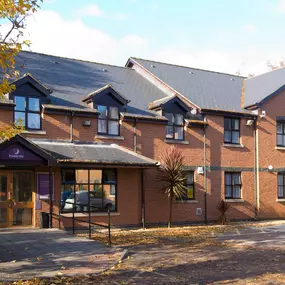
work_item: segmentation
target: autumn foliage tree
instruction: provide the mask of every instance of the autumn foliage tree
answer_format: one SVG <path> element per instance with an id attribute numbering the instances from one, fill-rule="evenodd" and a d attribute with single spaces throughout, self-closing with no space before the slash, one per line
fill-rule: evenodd
<path id="1" fill-rule="evenodd" d="M 169 216 L 168 227 L 170 228 L 172 225 L 172 209 L 173 199 L 181 199 L 185 194 L 187 190 L 185 183 L 186 177 L 184 169 L 185 165 L 183 152 L 173 146 L 166 150 L 160 158 L 160 167 L 157 174 L 157 180 L 161 188 L 161 191 L 166 194 L 169 200 Z"/>
<path id="2" fill-rule="evenodd" d="M 11 79 L 18 78 L 19 74 L 15 67 L 16 62 L 15 61 L 16 55 L 26 46 L 27 48 L 30 44 L 29 41 L 24 39 L 24 31 L 26 27 L 25 22 L 26 18 L 36 12 L 39 8 L 39 4 L 42 0 L 0 0 L 0 17 L 1 21 L 0 30 L 0 64 L 1 68 L 0 91 L 0 100 L 3 100 L 4 96 L 14 90 L 15 86 L 11 83 Z M 10 127 L 2 127 L 0 130 L 0 139 L 5 140 L 10 138 L 21 131 L 21 122 L 18 122 L 16 128 Z"/>

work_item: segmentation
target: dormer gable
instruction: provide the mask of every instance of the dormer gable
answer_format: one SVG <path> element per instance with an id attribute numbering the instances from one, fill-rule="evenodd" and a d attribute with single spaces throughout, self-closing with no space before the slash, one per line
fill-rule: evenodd
<path id="1" fill-rule="evenodd" d="M 116 90 L 115 90 L 111 84 L 109 84 L 91 93 L 85 98 L 81 100 L 89 105 L 92 101 L 94 105 L 102 105 L 120 107 L 128 104 L 130 101 L 124 96 Z"/>
<path id="2" fill-rule="evenodd" d="M 16 89 L 17 89 L 23 85 L 25 85 L 27 84 L 33 87 L 34 88 L 43 95 L 47 96 L 48 95 L 52 93 L 52 90 L 47 87 L 40 82 L 31 75 L 33 74 L 27 73 L 22 77 L 10 83 L 14 85 L 15 85 Z"/>
<path id="3" fill-rule="evenodd" d="M 179 96 L 175 95 L 171 96 L 167 96 L 158 100 L 154 101 L 150 104 L 149 104 L 148 108 L 151 110 L 157 111 L 161 111 L 163 113 L 188 113 L 192 108 L 182 101 Z"/>

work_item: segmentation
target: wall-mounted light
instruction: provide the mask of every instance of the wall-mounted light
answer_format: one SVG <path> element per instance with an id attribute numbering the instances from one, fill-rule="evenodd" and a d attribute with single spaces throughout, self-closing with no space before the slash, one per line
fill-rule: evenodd
<path id="1" fill-rule="evenodd" d="M 83 126 L 90 127 L 91 125 L 91 120 L 86 120 L 85 122 L 84 120 Z"/>
<path id="2" fill-rule="evenodd" d="M 248 121 L 247 119 L 246 126 L 252 126 L 252 125 L 254 121 L 255 120 L 250 119 Z"/>
<path id="3" fill-rule="evenodd" d="M 268 166 L 268 171 L 272 171 L 273 170 L 273 166 L 271 165 Z"/>

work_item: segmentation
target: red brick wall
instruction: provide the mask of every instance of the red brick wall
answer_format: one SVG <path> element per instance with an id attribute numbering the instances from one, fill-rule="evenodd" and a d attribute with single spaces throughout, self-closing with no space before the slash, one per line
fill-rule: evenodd
<path id="1" fill-rule="evenodd" d="M 277 172 L 269 172 L 266 170 L 270 164 L 275 168 L 285 168 L 285 150 L 279 150 L 275 149 L 277 144 L 276 139 L 276 117 L 285 115 L 284 109 L 285 93 L 284 91 L 273 97 L 262 105 L 261 110 L 266 110 L 266 117 L 258 119 L 258 135 L 259 167 L 264 169 L 259 174 L 260 209 L 259 218 L 266 218 L 285 217 L 285 203 L 277 202 L 278 193 L 277 184 Z"/>
<path id="2" fill-rule="evenodd" d="M 135 169 L 130 168 L 128 169 L 118 169 L 117 176 L 118 174 L 117 203 L 117 209 L 118 215 L 112 216 L 111 221 L 113 225 L 138 225 L 141 221 L 141 202 L 140 179 L 140 169 Z M 55 198 L 58 202 L 61 196 L 61 177 L 60 168 L 54 168 L 55 182 Z M 49 212 L 49 202 L 44 200 L 41 202 L 42 206 L 41 209 L 37 210 L 35 216 L 36 226 L 40 226 L 40 212 Z M 61 226 L 66 228 L 72 226 L 72 219 L 65 218 L 62 222 Z M 92 217 L 92 221 L 96 222 L 100 222 L 107 223 L 107 217 L 105 216 L 103 217 Z M 47 168 L 42 167 L 36 169 L 36 173 L 39 172 L 48 172 Z M 54 217 L 53 222 L 53 227 L 58 227 L 58 221 L 57 217 Z M 58 207 L 55 201 L 53 209 L 54 213 L 58 214 Z"/>
<path id="3" fill-rule="evenodd" d="M 223 146 L 223 116 L 206 115 L 209 124 L 206 130 L 207 165 L 221 168 L 207 173 L 208 220 L 216 220 L 219 214 L 216 208 L 218 204 L 224 197 L 224 169 L 228 167 L 237 168 L 244 168 L 253 167 L 254 156 L 253 151 L 253 127 L 245 127 L 246 119 L 241 119 L 241 133 L 243 148 L 229 148 Z M 128 170 L 128 176 L 120 171 L 120 179 L 118 193 L 120 216 L 113 217 L 114 224 L 135 224 L 140 223 L 140 203 L 138 186 L 139 170 Z M 122 122 L 120 135 L 125 139 L 121 140 L 97 138 L 97 118 L 74 116 L 73 121 L 73 136 L 75 140 L 115 143 L 133 150 L 133 122 Z M 137 122 L 137 151 L 143 155 L 158 160 L 164 150 L 172 145 L 165 142 L 165 125 L 161 124 Z M 169 205 L 168 201 L 160 191 L 155 178 L 155 170 L 145 170 L 146 211 L 146 221 L 150 223 L 167 222 Z M 197 202 L 193 204 L 187 203 L 183 204 L 175 203 L 173 207 L 173 220 L 177 222 L 204 221 L 204 177 L 195 171 L 195 192 Z M 185 156 L 186 165 L 194 167 L 203 166 L 203 127 L 196 126 L 188 128 L 185 132 L 185 139 L 190 144 L 175 144 L 176 147 L 182 150 Z M 254 179 L 253 172 L 242 171 L 242 183 L 243 203 L 232 203 L 230 217 L 237 219 L 253 217 L 254 209 Z M 70 139 L 70 115 L 44 114 L 43 119 L 43 128 L 47 135 L 32 135 L 37 138 Z M 196 216 L 196 208 L 202 208 L 203 212 L 202 216 Z M 83 123 L 87 120 L 91 120 L 91 127 L 84 127 Z M 119 204 L 123 203 L 120 197 L 124 197 L 130 205 Z M 6 118 L 13 118 L 13 112 L 7 112 Z M 42 207 L 48 207 L 45 202 Z M 93 218 L 102 220 L 106 218 Z"/>
<path id="4" fill-rule="evenodd" d="M 13 125 L 13 111 L 10 110 L 0 109 L 0 128 L 4 128 L 10 125 L 10 126 Z"/>

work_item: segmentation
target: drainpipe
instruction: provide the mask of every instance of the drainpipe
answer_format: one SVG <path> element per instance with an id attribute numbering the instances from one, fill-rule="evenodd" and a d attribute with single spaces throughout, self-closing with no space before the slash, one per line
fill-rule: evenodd
<path id="1" fill-rule="evenodd" d="M 133 151 L 136 152 L 137 152 L 137 131 L 136 133 L 137 129 L 137 118 L 135 118 L 133 126 Z"/>
<path id="2" fill-rule="evenodd" d="M 52 228 L 53 226 L 53 199 L 52 195 L 53 195 L 52 191 L 53 185 L 52 168 L 53 167 L 49 166 L 49 228 Z"/>
<path id="3" fill-rule="evenodd" d="M 259 178 L 258 180 L 259 173 L 258 173 L 259 171 L 258 166 L 259 168 L 258 157 L 258 143 L 257 124 L 257 118 L 254 118 L 254 128 L 253 132 L 254 140 L 254 218 L 257 219 L 259 208 Z"/>
<path id="4" fill-rule="evenodd" d="M 206 125 L 204 125 L 203 134 L 203 152 L 204 152 L 203 156 L 204 162 L 203 161 L 204 175 L 204 213 L 205 211 L 204 217 L 204 221 L 206 225 L 208 223 L 207 212 L 207 173 L 206 156 Z"/>
<path id="5" fill-rule="evenodd" d="M 141 216 L 142 228 L 145 229 L 145 199 L 144 182 L 144 169 L 141 169 Z"/>
<path id="6" fill-rule="evenodd" d="M 73 142 L 73 122 L 74 112 L 71 112 L 70 121 L 70 141 Z"/>

